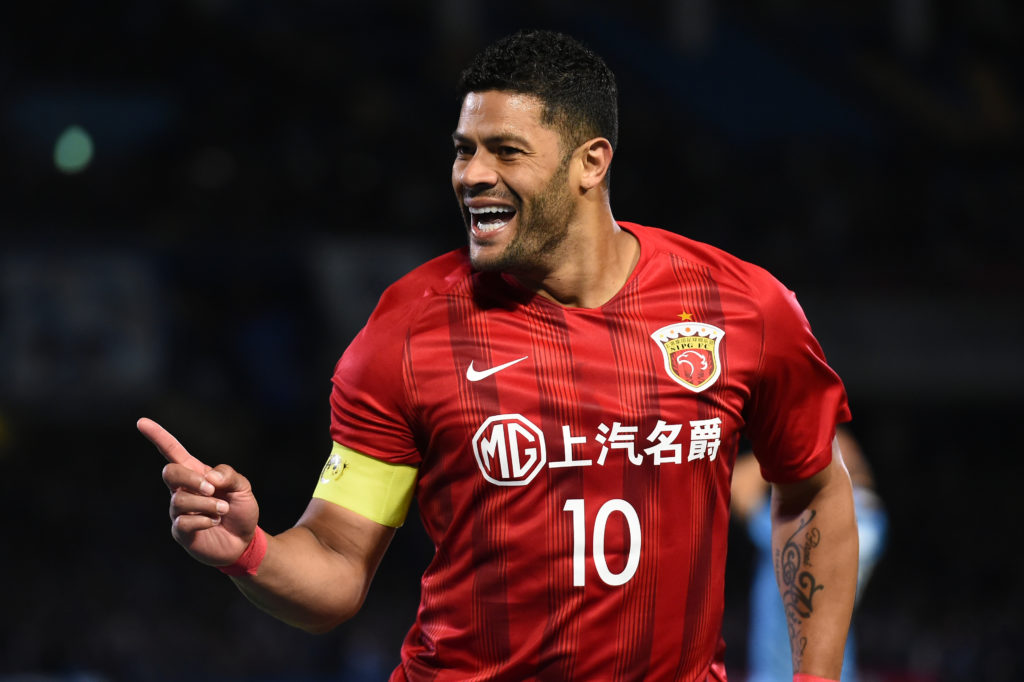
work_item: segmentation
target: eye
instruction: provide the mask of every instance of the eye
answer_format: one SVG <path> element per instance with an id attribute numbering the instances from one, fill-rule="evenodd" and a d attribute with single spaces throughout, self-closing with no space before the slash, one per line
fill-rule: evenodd
<path id="1" fill-rule="evenodd" d="M 455 153 L 458 158 L 462 158 L 473 155 L 473 149 L 470 145 L 462 143 L 456 143 L 454 146 Z"/>
<path id="2" fill-rule="evenodd" d="M 505 145 L 497 147 L 497 151 L 500 156 L 505 157 L 514 156 L 522 153 L 522 149 L 510 146 Z"/>

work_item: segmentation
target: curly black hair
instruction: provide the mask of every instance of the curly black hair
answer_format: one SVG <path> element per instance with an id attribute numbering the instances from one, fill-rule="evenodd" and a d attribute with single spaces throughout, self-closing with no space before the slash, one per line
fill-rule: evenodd
<path id="1" fill-rule="evenodd" d="M 600 57 L 577 40 L 564 34 L 545 30 L 515 32 L 495 42 L 478 54 L 461 74 L 457 88 L 460 101 L 470 92 L 493 90 L 507 91 L 534 96 L 544 103 L 541 121 L 557 129 L 570 149 L 593 137 L 605 137 L 616 149 L 618 133 L 617 87 L 614 75 Z"/>

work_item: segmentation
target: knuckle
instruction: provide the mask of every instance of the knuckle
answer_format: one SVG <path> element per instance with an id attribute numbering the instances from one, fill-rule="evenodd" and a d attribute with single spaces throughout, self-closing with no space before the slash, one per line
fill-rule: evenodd
<path id="1" fill-rule="evenodd" d="M 227 464 L 219 464 L 212 470 L 218 473 L 226 480 L 237 475 L 236 470 L 231 466 Z"/>
<path id="2" fill-rule="evenodd" d="M 179 516 L 185 512 L 183 507 L 184 497 L 183 493 L 179 490 L 172 493 L 170 499 L 170 509 L 172 518 Z"/>
<path id="3" fill-rule="evenodd" d="M 167 486 L 174 488 L 189 484 L 193 480 L 192 472 L 178 464 L 171 463 L 164 466 L 162 473 L 162 478 Z"/>
<path id="4" fill-rule="evenodd" d="M 176 520 L 180 523 L 192 523 L 186 518 L 206 516 L 210 517 L 218 515 L 217 505 L 221 502 L 220 498 L 201 496 L 179 489 L 172 493 L 170 500 L 170 512 L 171 518 Z"/>
<path id="5" fill-rule="evenodd" d="M 179 489 L 171 494 L 171 509 L 179 515 L 193 513 L 197 511 L 201 511 L 200 507 L 201 499 L 192 493 L 183 489 Z"/>

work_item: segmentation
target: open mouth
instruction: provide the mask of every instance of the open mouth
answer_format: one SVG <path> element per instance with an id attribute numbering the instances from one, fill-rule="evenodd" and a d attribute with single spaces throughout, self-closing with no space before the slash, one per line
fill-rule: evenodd
<path id="1" fill-rule="evenodd" d="M 507 225 L 516 214 L 515 209 L 507 206 L 487 206 L 483 207 L 468 207 L 468 211 L 471 217 L 472 229 L 477 232 L 486 234 L 500 229 Z"/>

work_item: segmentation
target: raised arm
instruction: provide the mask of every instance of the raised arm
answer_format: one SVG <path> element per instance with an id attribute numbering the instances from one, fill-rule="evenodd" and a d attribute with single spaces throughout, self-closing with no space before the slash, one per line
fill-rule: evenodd
<path id="1" fill-rule="evenodd" d="M 311 632 L 324 632 L 353 616 L 364 601 L 371 579 L 395 531 L 335 504 L 314 498 L 296 526 L 275 536 L 266 535 L 266 553 L 254 573 L 230 577 L 239 589 L 259 608 L 288 623 Z M 137 427 L 168 460 L 162 476 L 171 493 L 172 536 L 192 557 L 209 566 L 223 567 L 234 564 L 253 542 L 256 534 L 259 511 L 248 480 L 226 464 L 212 468 L 191 455 L 172 435 L 151 420 L 141 419 Z"/>
<path id="2" fill-rule="evenodd" d="M 858 540 L 851 483 L 837 442 L 833 440 L 833 458 L 828 467 L 809 479 L 791 484 L 773 484 L 771 509 L 773 553 L 776 575 L 785 611 L 792 650 L 794 671 L 839 681 L 845 643 L 855 598 L 858 555 Z"/>

